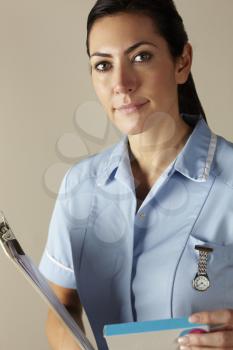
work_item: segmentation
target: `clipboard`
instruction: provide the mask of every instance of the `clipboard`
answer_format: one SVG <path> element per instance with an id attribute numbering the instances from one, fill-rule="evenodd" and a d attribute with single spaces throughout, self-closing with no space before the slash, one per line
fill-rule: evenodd
<path id="1" fill-rule="evenodd" d="M 14 264 L 18 271 L 20 271 L 47 304 L 55 313 L 74 339 L 79 347 L 83 350 L 95 350 L 91 343 L 69 313 L 63 304 L 59 300 L 49 285 L 46 279 L 41 273 L 38 268 L 33 262 L 28 255 L 25 254 L 20 244 L 11 229 L 3 213 L 0 210 L 0 243 L 5 253 L 12 263 Z"/>

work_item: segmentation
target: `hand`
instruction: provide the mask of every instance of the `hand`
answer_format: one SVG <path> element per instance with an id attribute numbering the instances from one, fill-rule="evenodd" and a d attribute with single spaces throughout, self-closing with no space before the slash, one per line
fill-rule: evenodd
<path id="1" fill-rule="evenodd" d="M 62 340 L 60 345 L 59 350 L 81 350 L 81 349 L 77 344 L 71 335 L 64 329 L 63 336 L 63 340 Z"/>
<path id="2" fill-rule="evenodd" d="M 213 325 L 224 325 L 218 329 L 210 331 L 211 332 L 200 334 L 190 334 L 186 336 L 179 338 L 178 341 L 180 345 L 180 350 L 207 350 L 211 348 L 221 350 L 226 349 L 230 350 L 231 349 L 233 350 L 233 309 L 226 309 L 222 310 L 218 310 L 209 312 L 199 312 L 192 315 L 189 319 L 190 322 L 199 323 L 203 323 Z"/>

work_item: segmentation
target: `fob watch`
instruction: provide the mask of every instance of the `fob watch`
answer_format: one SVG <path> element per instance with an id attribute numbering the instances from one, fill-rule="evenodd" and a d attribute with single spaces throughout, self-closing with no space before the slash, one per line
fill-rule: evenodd
<path id="1" fill-rule="evenodd" d="M 199 251 L 198 271 L 195 276 L 192 282 L 193 286 L 193 288 L 197 290 L 198 291 L 205 291 L 210 287 L 210 283 L 209 278 L 207 272 L 207 266 L 208 254 L 213 251 L 213 249 L 205 246 L 201 246 L 197 245 L 196 244 L 195 249 Z"/>

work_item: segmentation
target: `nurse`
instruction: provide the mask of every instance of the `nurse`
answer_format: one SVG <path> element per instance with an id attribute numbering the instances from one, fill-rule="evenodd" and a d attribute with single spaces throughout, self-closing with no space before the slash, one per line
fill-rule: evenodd
<path id="1" fill-rule="evenodd" d="M 209 129 L 191 74 L 192 50 L 181 19 L 172 0 L 98 0 L 89 14 L 87 28 L 87 52 L 89 57 L 91 77 L 95 91 L 110 120 L 125 135 L 118 144 L 73 166 L 64 177 L 51 220 L 47 244 L 39 267 L 49 281 L 58 297 L 82 327 L 81 314 L 84 306 L 100 350 L 108 349 L 102 334 L 104 324 L 188 316 L 192 315 L 191 321 L 223 325 L 222 329 L 208 334 L 192 334 L 180 339 L 180 349 L 233 349 L 233 177 L 231 167 L 233 163 L 233 145 Z M 49 312 L 47 324 L 47 334 L 52 349 L 78 350 L 53 313 Z"/>

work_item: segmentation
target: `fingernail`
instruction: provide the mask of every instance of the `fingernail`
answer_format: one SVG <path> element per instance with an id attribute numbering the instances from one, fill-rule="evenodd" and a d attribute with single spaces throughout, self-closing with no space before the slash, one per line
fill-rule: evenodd
<path id="1" fill-rule="evenodd" d="M 188 345 L 189 343 L 189 337 L 187 336 L 183 336 L 185 337 L 179 337 L 178 339 L 178 343 L 182 345 Z"/>
<path id="2" fill-rule="evenodd" d="M 199 323 L 200 321 L 200 317 L 197 315 L 193 315 L 191 316 L 190 316 L 188 320 L 190 321 L 188 322 Z"/>
<path id="3" fill-rule="evenodd" d="M 189 350 L 190 348 L 186 346 L 180 346 L 180 348 L 178 349 L 183 350 Z"/>

